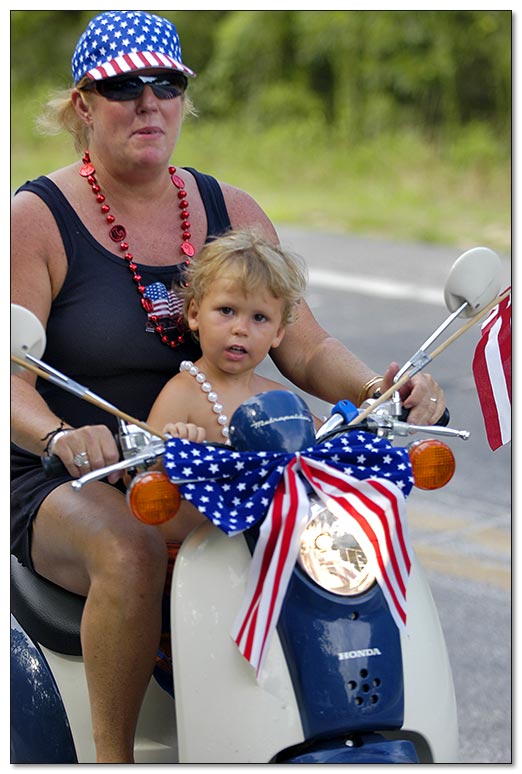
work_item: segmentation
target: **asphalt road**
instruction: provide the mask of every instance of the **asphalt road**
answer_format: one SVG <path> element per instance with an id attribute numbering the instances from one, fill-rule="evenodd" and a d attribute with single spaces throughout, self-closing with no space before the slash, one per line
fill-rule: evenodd
<path id="1" fill-rule="evenodd" d="M 472 358 L 479 336 L 478 324 L 454 343 L 426 368 L 444 389 L 451 416 L 450 426 L 471 431 L 470 440 L 453 439 L 449 442 L 456 456 L 457 470 L 449 485 L 437 492 L 414 491 L 408 500 L 410 539 L 427 572 L 444 630 L 453 671 L 459 715 L 461 763 L 511 763 L 511 443 L 492 453 L 488 445 L 471 369 Z M 453 263 L 465 249 L 427 245 L 405 244 L 285 227 L 278 228 L 282 244 L 304 256 L 310 269 L 308 302 L 322 325 L 381 374 L 392 360 L 404 363 L 448 316 L 443 297 L 444 282 Z M 511 283 L 511 267 L 509 257 L 502 256 L 501 291 Z M 315 415 L 329 414 L 330 405 L 304 396 Z M 436 343 L 441 343 L 464 323 L 458 319 Z M 262 366 L 265 373 L 276 376 L 272 364 Z"/>

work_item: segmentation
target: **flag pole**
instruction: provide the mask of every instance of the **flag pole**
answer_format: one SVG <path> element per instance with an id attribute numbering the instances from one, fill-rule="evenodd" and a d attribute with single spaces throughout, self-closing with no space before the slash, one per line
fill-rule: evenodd
<path id="1" fill-rule="evenodd" d="M 458 338 L 496 306 L 502 302 L 511 293 L 511 288 L 509 288 L 488 305 L 480 312 L 472 318 L 457 331 L 451 335 L 448 339 L 436 348 L 430 355 L 430 359 L 434 359 L 436 357 Z"/>
<path id="2" fill-rule="evenodd" d="M 496 306 L 502 302 L 511 293 L 511 287 L 492 301 L 454 333 L 444 342 L 435 349 L 428 357 L 430 362 L 443 352 L 446 348 L 462 335 Z M 347 426 L 353 426 L 358 424 L 362 421 L 380 405 L 387 400 L 407 382 L 410 377 L 410 371 L 414 366 L 412 364 L 406 373 L 369 406 L 350 422 Z"/>
<path id="3" fill-rule="evenodd" d="M 146 424 L 111 405 L 99 398 L 93 393 L 85 392 L 79 397 L 131 424 L 136 425 L 147 432 L 166 441 L 167 437 L 159 433 Z M 47 380 L 56 383 L 51 374 L 40 368 L 15 355 L 11 354 L 11 361 Z M 58 384 L 65 389 L 67 389 L 63 383 Z"/>

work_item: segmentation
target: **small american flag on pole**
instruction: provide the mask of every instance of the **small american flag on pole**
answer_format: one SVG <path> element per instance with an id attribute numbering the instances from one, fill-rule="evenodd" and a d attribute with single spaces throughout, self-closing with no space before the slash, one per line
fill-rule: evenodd
<path id="1" fill-rule="evenodd" d="M 472 367 L 480 404 L 484 418 L 486 433 L 491 450 L 495 450 L 511 440 L 511 291 L 492 311 L 481 327 L 481 336 L 475 351 Z M 502 295 L 511 290 L 510 286 Z"/>

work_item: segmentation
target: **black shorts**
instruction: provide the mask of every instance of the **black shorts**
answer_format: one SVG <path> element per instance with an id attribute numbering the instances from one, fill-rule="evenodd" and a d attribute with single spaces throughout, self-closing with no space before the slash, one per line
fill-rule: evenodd
<path id="1" fill-rule="evenodd" d="M 73 480 L 72 476 L 65 474 L 48 479 L 41 464 L 41 458 L 26 451 L 12 443 L 11 448 L 11 552 L 24 565 L 33 569 L 31 557 L 31 546 L 32 524 L 44 499 L 57 487 L 63 483 Z"/>
<path id="2" fill-rule="evenodd" d="M 41 458 L 26 451 L 12 443 L 11 448 L 11 552 L 18 560 L 22 564 L 34 570 L 31 557 L 32 524 L 44 499 L 55 489 L 62 484 L 74 480 L 73 476 L 64 473 L 48 479 L 41 463 Z M 112 485 L 124 493 L 126 490 L 123 481 L 119 481 Z"/>

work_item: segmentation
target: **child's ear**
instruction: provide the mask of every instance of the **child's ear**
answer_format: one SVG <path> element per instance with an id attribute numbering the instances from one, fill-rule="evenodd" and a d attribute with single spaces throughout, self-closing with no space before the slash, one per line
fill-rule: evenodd
<path id="1" fill-rule="evenodd" d="M 277 348 L 280 344 L 281 342 L 284 337 L 286 330 L 285 325 L 281 324 L 272 343 L 271 348 Z"/>
<path id="2" fill-rule="evenodd" d="M 198 317 L 199 315 L 199 311 L 198 306 L 195 300 L 191 298 L 187 312 L 187 323 L 191 331 L 197 331 L 199 327 Z"/>

